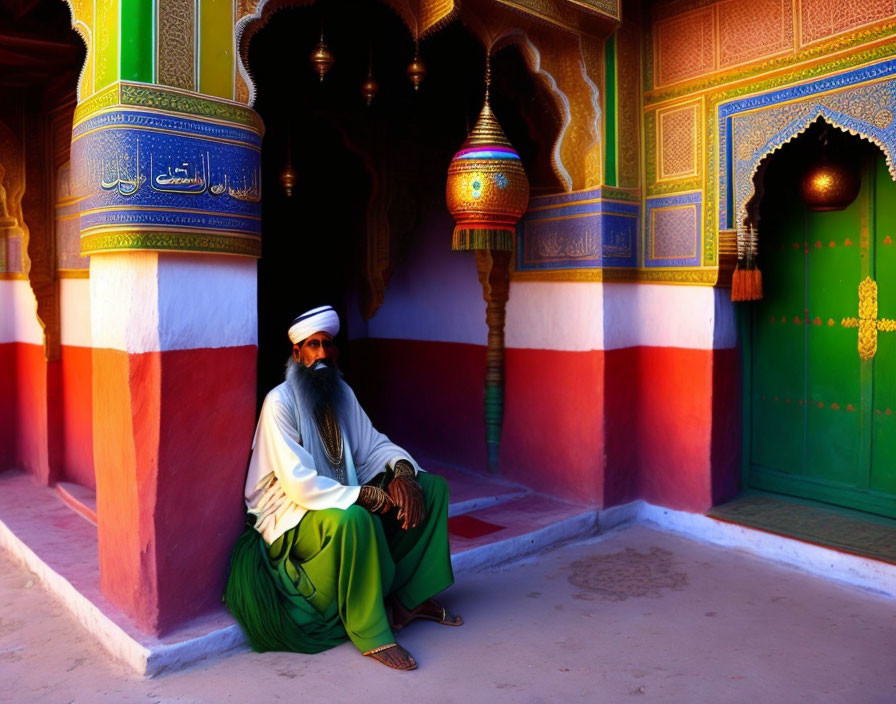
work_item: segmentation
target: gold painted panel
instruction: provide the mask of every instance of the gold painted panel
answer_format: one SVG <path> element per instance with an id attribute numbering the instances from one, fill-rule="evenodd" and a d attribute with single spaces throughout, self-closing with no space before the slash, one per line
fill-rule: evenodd
<path id="1" fill-rule="evenodd" d="M 636 188 L 640 185 L 641 177 L 641 58 L 641 25 L 637 17 L 630 17 L 627 13 L 626 20 L 616 34 L 617 68 L 617 184 L 622 187 Z"/>
<path id="2" fill-rule="evenodd" d="M 158 0 L 157 9 L 158 43 L 157 51 L 158 71 L 158 82 L 163 85 L 190 90 L 196 89 L 195 70 L 195 43 L 196 35 L 195 0 Z"/>
<path id="3" fill-rule="evenodd" d="M 665 181 L 699 177 L 699 157 L 701 136 L 699 103 L 691 103 L 686 105 L 660 109 L 657 113 L 657 128 L 658 171 L 656 181 Z"/>

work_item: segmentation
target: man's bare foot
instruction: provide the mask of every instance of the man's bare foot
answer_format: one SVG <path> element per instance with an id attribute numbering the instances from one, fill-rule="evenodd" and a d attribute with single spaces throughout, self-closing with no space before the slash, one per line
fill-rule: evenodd
<path id="1" fill-rule="evenodd" d="M 417 663 L 407 650 L 398 644 L 394 643 L 362 653 L 365 656 L 370 657 L 393 669 L 404 670 L 411 670 L 417 668 Z"/>
<path id="2" fill-rule="evenodd" d="M 402 628 L 414 620 L 421 619 L 433 621 L 443 625 L 458 626 L 463 624 L 463 618 L 457 615 L 449 614 L 446 609 L 433 599 L 428 599 L 412 610 L 408 610 L 399 599 L 392 597 L 390 605 L 393 631 Z"/>

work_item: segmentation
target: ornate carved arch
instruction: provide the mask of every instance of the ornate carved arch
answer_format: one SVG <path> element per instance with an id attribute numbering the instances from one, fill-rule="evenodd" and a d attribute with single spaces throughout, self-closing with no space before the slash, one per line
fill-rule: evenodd
<path id="1" fill-rule="evenodd" d="M 24 223 L 21 204 L 25 186 L 25 165 L 21 141 L 9 126 L 0 120 L 0 247 L 4 256 L 0 262 L 0 271 L 25 274 L 24 262 L 18 262 L 14 265 L 6 261 L 7 237 L 20 237 L 22 252 L 27 251 L 27 230 L 23 227 Z"/>
<path id="2" fill-rule="evenodd" d="M 80 37 L 84 44 L 86 49 L 86 53 L 85 58 L 79 73 L 76 92 L 77 100 L 80 102 L 83 93 L 89 92 L 84 90 L 85 82 L 88 75 L 88 67 L 92 60 L 93 45 L 90 27 L 85 18 L 83 7 L 83 0 L 64 0 L 65 3 L 69 10 L 71 17 L 71 27 Z"/>
<path id="3" fill-rule="evenodd" d="M 600 114 L 598 89 L 587 73 L 580 36 L 554 28 L 548 30 L 522 19 L 517 15 L 491 13 L 486 17 L 463 11 L 461 18 L 492 55 L 509 45 L 517 46 L 534 80 L 542 86 L 560 117 L 555 127 L 555 134 L 551 149 L 551 163 L 558 180 L 567 191 L 585 188 L 588 180 L 589 160 L 585 157 L 593 152 L 600 143 L 598 124 Z"/>
<path id="4" fill-rule="evenodd" d="M 277 10 L 287 7 L 295 7 L 314 4 L 314 0 L 238 0 L 235 33 L 237 61 L 236 99 L 252 107 L 256 97 L 256 92 L 254 80 L 249 71 L 248 52 L 251 39 L 271 18 Z M 402 20 L 412 35 L 421 38 L 443 26 L 455 16 L 457 9 L 455 0 L 381 0 L 384 4 L 392 9 Z"/>
<path id="5" fill-rule="evenodd" d="M 831 125 L 875 144 L 883 151 L 890 174 L 896 181 L 896 117 L 893 112 L 896 101 L 896 78 L 856 86 L 786 104 L 773 106 L 751 113 L 737 115 L 733 118 L 732 135 L 734 148 L 733 163 L 734 214 L 736 223 L 742 223 L 755 214 L 749 211 L 758 200 L 756 177 L 764 161 L 785 144 L 801 134 L 820 117 Z"/>
<path id="6" fill-rule="evenodd" d="M 559 124 L 555 125 L 555 135 L 551 148 L 551 167 L 567 192 L 573 188 L 573 178 L 564 164 L 561 146 L 573 120 L 569 98 L 558 87 L 555 77 L 545 69 L 542 63 L 542 55 L 538 48 L 523 30 L 517 28 L 507 31 L 495 39 L 491 45 L 486 47 L 492 55 L 511 45 L 518 48 L 534 79 L 542 84 L 560 116 Z"/>
<path id="7" fill-rule="evenodd" d="M 559 30 L 534 26 L 523 28 L 519 25 L 532 24 L 517 14 L 492 10 L 485 16 L 464 8 L 459 17 L 486 48 L 496 52 L 509 45 L 514 45 L 519 49 L 532 76 L 544 89 L 560 117 L 551 149 L 551 166 L 558 180 L 566 190 L 585 188 L 588 176 L 588 160 L 583 155 L 591 154 L 600 143 L 598 124 L 600 114 L 598 89 L 587 73 L 579 36 Z M 252 36 L 268 22 L 277 10 L 285 7 L 310 5 L 314 0 L 241 0 L 236 24 L 237 62 L 237 99 L 252 105 L 256 97 L 254 81 L 248 66 L 248 50 Z M 402 20 L 412 35 L 426 36 L 436 31 L 458 15 L 458 5 L 452 0 L 383 0 Z"/>

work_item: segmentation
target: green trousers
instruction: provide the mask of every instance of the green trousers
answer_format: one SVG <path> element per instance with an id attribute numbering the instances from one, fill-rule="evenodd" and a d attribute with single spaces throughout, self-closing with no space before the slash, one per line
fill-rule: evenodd
<path id="1" fill-rule="evenodd" d="M 297 527 L 286 532 L 267 549 L 266 559 L 259 561 L 254 537 L 244 533 L 234 550 L 225 599 L 256 650 L 292 650 L 302 652 L 317 652 L 342 642 L 347 637 L 363 652 L 395 641 L 385 612 L 384 597 L 394 594 L 409 610 L 453 584 L 447 535 L 448 488 L 443 477 L 422 472 L 418 477 L 426 502 L 426 519 L 414 529 L 403 531 L 393 512 L 385 516 L 374 515 L 360 506 L 307 512 Z"/>

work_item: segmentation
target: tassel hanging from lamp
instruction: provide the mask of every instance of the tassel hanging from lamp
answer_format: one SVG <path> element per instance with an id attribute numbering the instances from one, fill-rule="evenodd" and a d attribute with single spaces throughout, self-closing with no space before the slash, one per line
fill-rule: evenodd
<path id="1" fill-rule="evenodd" d="M 758 266 L 758 230 L 751 222 L 747 222 L 739 227 L 737 231 L 737 264 L 732 276 L 731 293 L 731 300 L 737 302 L 759 300 L 763 297 L 761 272 Z"/>
<path id="2" fill-rule="evenodd" d="M 489 102 L 490 76 L 490 49 L 486 59 L 486 88 L 484 106 L 474 127 L 449 165 L 446 192 L 447 206 L 456 222 L 452 237 L 452 251 L 474 251 L 486 306 L 488 338 L 484 412 L 489 469 L 497 471 L 501 429 L 504 413 L 504 330 L 506 305 L 509 295 L 509 265 L 514 243 L 516 225 L 528 206 L 529 184 L 519 155 L 513 148 L 491 110 Z"/>

